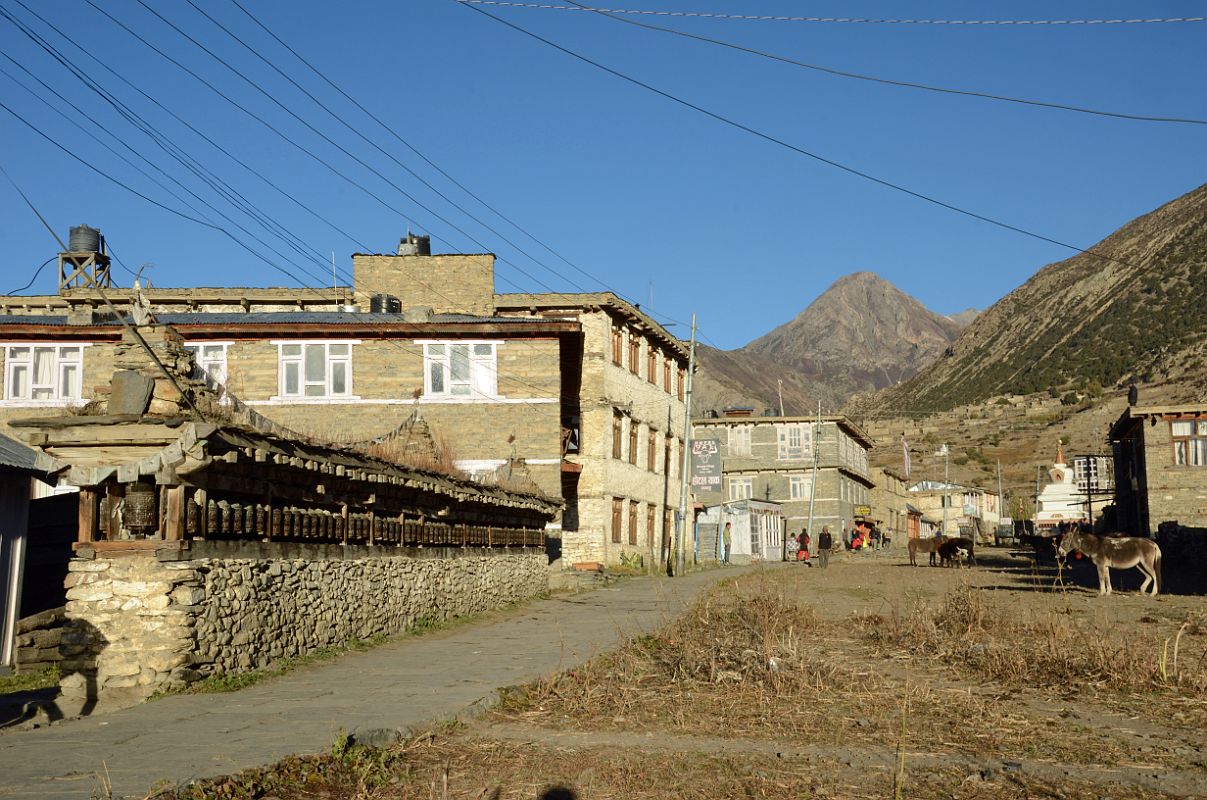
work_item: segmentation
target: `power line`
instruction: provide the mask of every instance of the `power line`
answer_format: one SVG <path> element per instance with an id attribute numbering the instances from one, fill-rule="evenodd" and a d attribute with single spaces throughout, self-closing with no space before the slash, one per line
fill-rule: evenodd
<path id="1" fill-rule="evenodd" d="M 1012 103 L 1126 120 L 1201 125 L 1207 125 L 1207 119 L 1156 116 L 1107 111 L 1060 103 L 1028 99 L 971 90 L 955 89 L 852 72 L 802 61 L 734 43 L 685 31 L 616 16 L 616 12 L 591 8 L 574 3 L 583 11 L 592 11 L 618 22 L 720 46 L 794 66 L 835 76 L 899 87 L 960 96 L 974 97 Z"/>
<path id="2" fill-rule="evenodd" d="M 567 281 L 573 287 L 584 292 L 584 288 L 533 256 L 493 227 L 470 212 L 366 135 L 358 128 L 349 123 L 344 117 L 334 111 L 274 63 L 203 9 L 193 0 L 186 0 L 194 9 L 236 42 L 291 84 L 336 121 L 398 166 L 456 209 L 513 248 L 520 254 L 557 277 Z"/>
<path id="3" fill-rule="evenodd" d="M 221 64 L 306 128 L 372 173 L 416 205 L 484 250 L 490 249 L 471 234 L 419 200 L 380 171 L 335 141 L 280 101 L 276 97 L 188 33 L 162 15 L 143 0 L 135 0 L 145 9 L 184 38 Z M 92 0 L 83 0 L 89 5 L 120 26 L 140 41 L 150 46 L 143 37 L 133 33 L 130 29 L 101 8 Z M 557 291 L 516 264 L 508 262 L 511 267 L 550 292 Z M 152 46 L 158 53 L 162 51 Z"/>
<path id="4" fill-rule="evenodd" d="M 44 268 L 58 257 L 53 256 L 42 263 L 34 272 L 33 276 L 28 283 L 18 289 L 8 292 L 9 295 L 15 295 L 31 287 L 36 281 Z"/>
<path id="5" fill-rule="evenodd" d="M 1099 259 L 1131 266 L 1128 262 L 1088 250 L 955 205 L 813 152 L 680 97 L 578 53 L 476 6 L 467 4 L 461 0 L 453 0 L 464 7 L 607 73 L 724 124 L 791 151 L 868 181 L 985 223 Z"/>
<path id="6" fill-rule="evenodd" d="M 451 175 L 405 139 L 394 129 L 337 84 L 324 72 L 315 66 L 255 16 L 238 0 L 230 0 L 233 4 L 266 33 L 312 72 L 393 137 L 460 190 L 581 275 L 606 287 L 607 282 L 581 268 L 485 200 Z M 681 321 L 673 319 L 650 308 L 654 312 L 671 322 L 686 324 Z M 613 288 L 616 294 L 626 300 L 633 301 Z"/>
<path id="7" fill-rule="evenodd" d="M 566 11 L 594 11 L 617 14 L 752 21 L 852 24 L 883 24 L 951 26 L 1082 26 L 1105 25 L 1198 23 L 1207 21 L 1207 17 L 1118 18 L 1067 19 L 929 19 L 796 16 L 733 14 L 714 12 L 676 11 L 645 9 L 593 8 L 529 2 L 512 2 L 505 0 L 453 0 L 458 3 L 502 7 Z"/>

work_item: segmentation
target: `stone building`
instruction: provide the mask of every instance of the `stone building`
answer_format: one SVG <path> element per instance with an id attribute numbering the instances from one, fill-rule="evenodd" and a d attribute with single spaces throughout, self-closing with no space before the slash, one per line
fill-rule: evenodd
<path id="1" fill-rule="evenodd" d="M 114 288 L 104 293 L 125 313 L 140 299 L 156 320 L 179 330 L 208 381 L 225 394 L 227 403 L 245 405 L 290 432 L 335 443 L 379 440 L 382 448 L 412 448 L 408 437 L 426 437 L 432 457 L 484 481 L 532 482 L 549 496 L 560 497 L 567 386 L 577 385 L 577 374 L 564 374 L 563 348 L 578 353 L 581 327 L 573 320 L 502 318 L 493 315 L 493 255 L 425 255 L 354 255 L 355 289 L 208 288 L 122 290 Z M 0 298 L 0 353 L 4 379 L 0 400 L 0 420 L 58 413 L 104 396 L 123 328 L 95 290 L 76 287 L 53 296 Z"/>
<path id="2" fill-rule="evenodd" d="M 815 548 L 821 526 L 829 525 L 836 537 L 854 521 L 858 507 L 870 504 L 873 483 L 867 457 L 873 443 L 861 428 L 843 416 L 822 417 L 820 424 L 814 417 L 757 417 L 746 415 L 693 419 L 693 441 L 716 440 L 720 452 L 722 480 L 717 490 L 698 490 L 698 499 L 706 505 L 750 498 L 781 503 L 788 534 L 796 534 L 808 525 L 811 498 L 814 518 L 812 541 Z M 814 474 L 817 478 L 816 492 L 812 491 Z"/>
<path id="3" fill-rule="evenodd" d="M 873 485 L 870 495 L 871 516 L 876 519 L 884 534 L 893 542 L 904 543 L 909 536 L 908 511 L 910 496 L 905 476 L 894 469 L 874 467 L 870 472 Z"/>
<path id="4" fill-rule="evenodd" d="M 925 480 L 912 485 L 909 489 L 912 504 L 920 510 L 922 516 L 939 521 L 938 531 L 943 535 L 985 538 L 991 543 L 1001 518 L 1000 498 L 997 493 L 983 488 L 931 480 Z"/>
<path id="5" fill-rule="evenodd" d="M 564 373 L 581 375 L 579 385 L 566 384 L 564 397 L 568 443 L 562 475 L 562 497 L 567 506 L 562 521 L 562 552 L 566 565 L 578 562 L 618 563 L 622 555 L 655 562 L 665 559 L 679 502 L 688 354 L 685 344 L 635 306 L 610 293 L 587 294 L 500 294 L 495 297 L 496 314 L 523 318 L 573 321 L 582 328 L 581 351 L 566 350 Z"/>
<path id="6" fill-rule="evenodd" d="M 1156 406 L 1130 406 L 1115 423 L 1110 431 L 1114 460 L 1117 520 L 1121 529 L 1133 535 L 1146 536 L 1154 534 L 1163 523 L 1176 523 L 1177 527 L 1207 529 L 1207 403 L 1182 405 Z"/>
<path id="7" fill-rule="evenodd" d="M 417 416 L 453 465 L 481 480 L 529 481 L 566 504 L 562 515 L 550 525 L 551 556 L 565 547 L 564 562 L 618 563 L 622 553 L 659 560 L 678 506 L 688 353 L 685 345 L 637 307 L 611 294 L 495 294 L 493 254 L 431 254 L 427 238 L 407 235 L 395 254 L 353 254 L 354 285 L 330 288 L 109 288 L 105 293 L 123 313 L 140 301 L 157 320 L 178 329 L 209 381 L 230 403 L 249 407 L 288 431 L 330 441 L 406 440 Z M 0 297 L 4 385 L 0 395 L 0 425 L 12 418 L 56 414 L 104 395 L 121 329 L 98 292 L 85 286 L 64 285 L 57 295 Z"/>

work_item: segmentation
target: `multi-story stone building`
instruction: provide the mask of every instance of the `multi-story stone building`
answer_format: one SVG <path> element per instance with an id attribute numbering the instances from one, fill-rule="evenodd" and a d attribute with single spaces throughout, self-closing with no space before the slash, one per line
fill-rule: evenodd
<path id="1" fill-rule="evenodd" d="M 925 480 L 914 484 L 909 488 L 912 504 L 920 510 L 922 516 L 940 521 L 939 530 L 943 535 L 950 536 L 958 535 L 992 539 L 1001 518 L 1000 499 L 996 492 L 980 488 L 941 481 Z"/>
<path id="2" fill-rule="evenodd" d="M 875 467 L 870 471 L 873 485 L 870 495 L 871 513 L 881 527 L 883 533 L 891 541 L 901 544 L 908 538 L 908 507 L 910 503 L 910 496 L 905 476 L 893 469 Z"/>
<path id="3" fill-rule="evenodd" d="M 814 520 L 812 541 L 815 547 L 817 530 L 828 524 L 836 537 L 853 522 L 859 506 L 869 506 L 873 484 L 867 456 L 874 442 L 859 427 L 843 416 L 811 417 L 726 416 L 693 420 L 693 440 L 716 440 L 721 458 L 722 480 L 718 490 L 698 492 L 698 500 L 706 505 L 748 498 L 780 502 L 789 534 L 795 534 L 807 527 L 812 503 Z M 812 483 L 816 474 L 816 492 Z"/>
<path id="4" fill-rule="evenodd" d="M 495 296 L 495 307 L 500 315 L 538 319 L 575 321 L 583 329 L 580 351 L 565 351 L 566 373 L 580 375 L 580 384 L 565 386 L 566 431 L 570 442 L 562 475 L 562 496 L 567 506 L 562 523 L 562 552 L 567 563 L 584 562 L 615 563 L 623 556 L 662 561 L 671 541 L 680 494 L 688 352 L 685 344 L 635 306 L 610 293 L 589 294 L 503 294 Z"/>
<path id="5" fill-rule="evenodd" d="M 1162 523 L 1171 522 L 1185 528 L 1207 529 L 1207 403 L 1181 405 L 1129 407 L 1113 425 L 1110 434 L 1114 457 L 1117 520 L 1123 530 L 1134 535 L 1145 536 L 1155 533 Z"/>
<path id="6" fill-rule="evenodd" d="M 408 235 L 395 254 L 354 254 L 352 286 L 329 288 L 202 288 L 108 289 L 103 293 L 125 315 L 138 303 L 158 320 L 179 330 L 210 383 L 275 424 L 318 440 L 359 441 L 405 436 L 414 418 L 421 418 L 452 465 L 481 480 L 532 480 L 542 491 L 565 502 L 564 512 L 550 529 L 553 554 L 564 548 L 564 562 L 618 563 L 623 553 L 657 560 L 669 538 L 678 501 L 688 354 L 685 345 L 636 307 L 611 294 L 495 295 L 493 254 L 431 254 L 427 239 Z M 73 280 L 51 296 L 0 297 L 1 419 L 57 414 L 67 407 L 82 405 L 107 388 L 122 327 L 98 291 Z M 104 253 L 68 253 L 60 260 L 70 268 L 104 262 Z"/>
<path id="7" fill-rule="evenodd" d="M 535 483 L 547 496 L 561 497 L 564 399 L 578 381 L 576 361 L 563 361 L 563 350 L 580 352 L 581 326 L 574 320 L 494 316 L 493 309 L 493 255 L 426 255 L 415 253 L 353 257 L 356 289 L 267 289 L 261 288 L 108 290 L 104 293 L 121 313 L 129 313 L 136 302 L 182 335 L 208 381 L 225 392 L 230 402 L 248 406 L 271 423 L 323 442 L 367 442 L 407 450 L 406 437 L 422 429 L 438 459 L 480 479 Z M 1 423 L 19 417 L 55 415 L 106 392 L 122 327 L 95 288 L 65 287 L 57 296 L 0 298 Z"/>

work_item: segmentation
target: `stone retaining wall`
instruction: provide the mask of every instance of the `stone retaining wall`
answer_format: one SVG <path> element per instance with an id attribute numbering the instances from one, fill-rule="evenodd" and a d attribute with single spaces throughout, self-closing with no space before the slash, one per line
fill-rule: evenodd
<path id="1" fill-rule="evenodd" d="M 282 546 L 276 557 L 262 557 L 271 545 L 253 547 L 255 558 L 236 558 L 237 548 L 215 548 L 214 556 L 164 562 L 150 554 L 72 560 L 67 581 L 67 627 L 63 634 L 62 691 L 65 706 L 117 708 L 139 702 L 156 691 L 177 688 L 211 675 L 244 671 L 354 640 L 401 632 L 421 621 L 437 622 L 475 614 L 545 593 L 548 587 L 548 567 L 544 553 L 476 549 Z"/>

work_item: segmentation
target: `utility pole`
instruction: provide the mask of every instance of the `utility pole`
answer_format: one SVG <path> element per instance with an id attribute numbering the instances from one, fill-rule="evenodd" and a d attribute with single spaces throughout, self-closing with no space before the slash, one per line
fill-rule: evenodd
<path id="1" fill-rule="evenodd" d="M 1002 484 L 1001 462 L 999 457 L 997 461 L 998 495 L 999 499 L 998 506 L 998 520 L 997 527 L 994 532 L 994 542 L 997 543 L 997 534 L 1000 529 L 1003 512 L 1006 508 Z"/>
<path id="2" fill-rule="evenodd" d="M 782 392 L 782 379 L 777 380 L 778 388 L 779 406 L 780 416 L 783 417 L 784 415 L 784 408 Z"/>
<path id="3" fill-rule="evenodd" d="M 944 478 L 943 499 L 942 503 L 943 509 L 943 517 L 941 531 L 941 536 L 947 536 L 948 526 L 948 515 L 950 502 L 949 463 L 949 447 L 945 442 L 941 449 L 936 455 L 941 454 L 944 458 L 945 469 L 944 472 Z"/>
<path id="4" fill-rule="evenodd" d="M 816 542 L 817 538 L 814 531 L 814 515 L 817 479 L 818 475 L 818 441 L 821 430 L 821 404 L 820 399 L 818 403 L 817 422 L 811 436 L 811 444 L 813 463 L 810 491 L 809 512 L 807 529 L 811 543 Z"/>
<path id="5" fill-rule="evenodd" d="M 680 577 L 685 571 L 686 530 L 687 518 L 687 506 L 690 483 L 691 417 L 696 341 L 696 316 L 693 312 L 685 397 L 685 411 L 681 476 L 681 485 L 678 518 L 676 529 L 675 564 L 672 574 Z"/>

